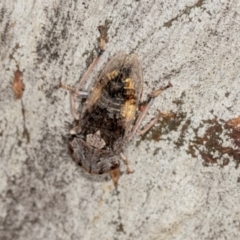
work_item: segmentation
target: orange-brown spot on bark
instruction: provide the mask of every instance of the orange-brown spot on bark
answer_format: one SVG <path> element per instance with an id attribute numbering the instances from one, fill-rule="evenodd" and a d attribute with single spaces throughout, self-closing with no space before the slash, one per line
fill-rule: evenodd
<path id="1" fill-rule="evenodd" d="M 23 92 L 25 87 L 23 81 L 23 74 L 18 68 L 14 73 L 14 78 L 12 87 L 14 92 L 15 98 L 18 99 L 22 98 Z"/>
<path id="2" fill-rule="evenodd" d="M 236 130 L 240 130 L 240 116 L 239 116 L 236 118 L 232 119 L 227 122 L 227 125 L 232 127 Z"/>

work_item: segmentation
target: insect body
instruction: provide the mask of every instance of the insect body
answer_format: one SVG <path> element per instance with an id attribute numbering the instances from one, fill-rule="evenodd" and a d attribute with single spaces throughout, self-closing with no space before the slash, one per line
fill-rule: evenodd
<path id="1" fill-rule="evenodd" d="M 119 53 L 112 58 L 105 66 L 94 84 L 89 94 L 81 91 L 84 84 L 100 56 L 104 52 L 104 47 L 107 37 L 104 26 L 99 26 L 100 38 L 100 43 L 98 55 L 94 60 L 76 88 L 75 90 L 62 85 L 61 86 L 71 91 L 71 95 L 72 113 L 77 122 L 74 127 L 70 132 L 72 136 L 69 145 L 74 160 L 81 166 L 90 173 L 101 174 L 110 172 L 115 183 L 117 183 L 116 170 L 119 172 L 120 160 L 121 158 L 126 165 L 128 174 L 132 172 L 129 167 L 127 159 L 122 151 L 126 143 L 130 141 L 137 131 L 153 99 L 160 94 L 161 91 L 171 86 L 171 83 L 164 88 L 157 89 L 150 95 L 143 111 L 139 111 L 139 108 L 144 106 L 140 103 L 143 87 L 142 69 L 138 57 L 134 54 L 128 55 L 124 53 Z M 75 103 L 75 99 L 77 95 L 88 96 L 80 114 L 76 112 Z M 158 119 L 167 114 L 161 113 L 140 133 L 146 132 Z"/>
<path id="2" fill-rule="evenodd" d="M 142 72 L 140 63 L 136 55 L 127 55 L 124 53 L 119 53 L 109 61 L 101 73 L 93 87 L 86 101 L 79 119 L 79 123 L 74 129 L 73 139 L 70 143 L 70 147 L 75 161 L 89 172 L 100 174 L 119 168 L 122 149 L 131 136 L 138 114 L 138 108 L 141 98 L 143 82 L 142 77 Z"/>

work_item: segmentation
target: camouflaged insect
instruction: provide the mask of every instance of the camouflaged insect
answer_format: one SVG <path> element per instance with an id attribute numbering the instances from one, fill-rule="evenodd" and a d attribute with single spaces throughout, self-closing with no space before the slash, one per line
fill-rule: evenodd
<path id="1" fill-rule="evenodd" d="M 112 170 L 119 168 L 121 157 L 126 160 L 122 152 L 124 145 L 131 139 L 138 114 L 138 108 L 142 94 L 143 84 L 141 64 L 138 59 L 137 55 L 127 55 L 124 53 L 119 53 L 110 60 L 104 68 L 93 86 L 92 90 L 87 98 L 79 118 L 79 122 L 71 132 L 73 133 L 73 138 L 69 145 L 74 159 L 77 163 L 90 173 L 101 174 L 106 173 Z"/>
<path id="2" fill-rule="evenodd" d="M 138 129 L 153 99 L 161 93 L 164 89 L 173 86 L 169 83 L 166 87 L 155 90 L 149 97 L 145 105 L 140 102 L 143 89 L 143 82 L 141 65 L 137 55 L 133 54 L 129 55 L 122 52 L 114 56 L 106 65 L 93 85 L 92 89 L 89 94 L 85 92 L 80 93 L 84 84 L 96 63 L 104 50 L 104 45 L 107 40 L 107 34 L 105 26 L 99 26 L 100 38 L 99 50 L 98 54 L 81 80 L 75 90 L 61 84 L 61 86 L 71 91 L 71 95 L 72 113 L 77 122 L 70 132 L 71 138 L 69 145 L 73 157 L 76 163 L 81 166 L 90 173 L 99 174 L 110 172 L 112 178 L 116 185 L 119 175 L 120 159 L 125 163 L 128 173 L 132 172 L 128 165 L 128 161 L 122 150 L 137 132 L 140 133 Z M 80 114 L 77 113 L 75 106 L 75 97 L 80 95 L 87 98 Z M 143 133 L 152 127 L 160 117 L 169 114 L 160 113 L 145 129 L 141 131 Z M 144 110 L 140 111 L 141 106 Z"/>

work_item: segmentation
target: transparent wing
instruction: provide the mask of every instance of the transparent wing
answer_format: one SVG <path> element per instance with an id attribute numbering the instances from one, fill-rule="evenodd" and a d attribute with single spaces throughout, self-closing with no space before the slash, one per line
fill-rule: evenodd
<path id="1" fill-rule="evenodd" d="M 95 106 L 95 105 L 100 98 L 103 92 L 103 88 L 112 80 L 110 75 L 115 73 L 117 74 L 122 73 L 128 77 L 126 77 L 130 82 L 130 88 L 134 90 L 134 101 L 131 101 L 126 98 L 124 102 L 120 107 L 119 110 L 123 113 L 120 118 L 118 123 L 125 129 L 125 134 L 131 131 L 133 125 L 136 118 L 139 103 L 141 99 L 142 92 L 143 86 L 142 69 L 141 64 L 139 60 L 137 55 L 133 54 L 129 55 L 123 52 L 118 53 L 112 58 L 108 61 L 106 65 L 101 72 L 97 80 L 94 84 L 88 98 L 84 108 L 83 113 L 87 110 L 91 113 Z"/>

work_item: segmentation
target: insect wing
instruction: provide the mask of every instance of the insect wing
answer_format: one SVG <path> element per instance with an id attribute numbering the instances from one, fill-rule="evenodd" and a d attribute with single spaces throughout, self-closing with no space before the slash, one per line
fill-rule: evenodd
<path id="1" fill-rule="evenodd" d="M 122 52 L 117 54 L 114 57 L 108 61 L 106 65 L 101 72 L 97 80 L 94 84 L 90 92 L 90 94 L 87 100 L 83 113 L 88 109 L 91 111 L 91 109 L 100 97 L 101 96 L 103 87 L 106 85 L 109 80 L 109 79 L 107 76 L 107 74 L 115 70 L 116 71 L 120 69 L 122 65 L 120 64 L 124 63 L 125 57 L 126 59 L 126 54 Z"/>
<path id="2" fill-rule="evenodd" d="M 122 92 L 124 90 L 125 97 L 122 103 L 115 98 L 111 99 L 117 101 L 118 108 L 121 113 L 121 118 L 118 124 L 122 125 L 125 130 L 125 134 L 129 133 L 135 120 L 138 107 L 141 98 L 143 85 L 142 70 L 140 62 L 138 58 L 135 54 L 128 55 L 122 52 L 120 52 L 113 57 L 106 65 L 101 72 L 97 80 L 92 89 L 84 107 L 83 114 L 87 111 L 90 113 L 94 111 L 95 106 L 103 93 L 103 90 L 107 84 L 117 78 L 123 82 Z M 111 101 L 109 97 L 107 97 L 107 102 Z M 109 103 L 105 103 L 105 107 L 107 107 Z M 115 109 L 110 107 L 112 111 Z"/>

